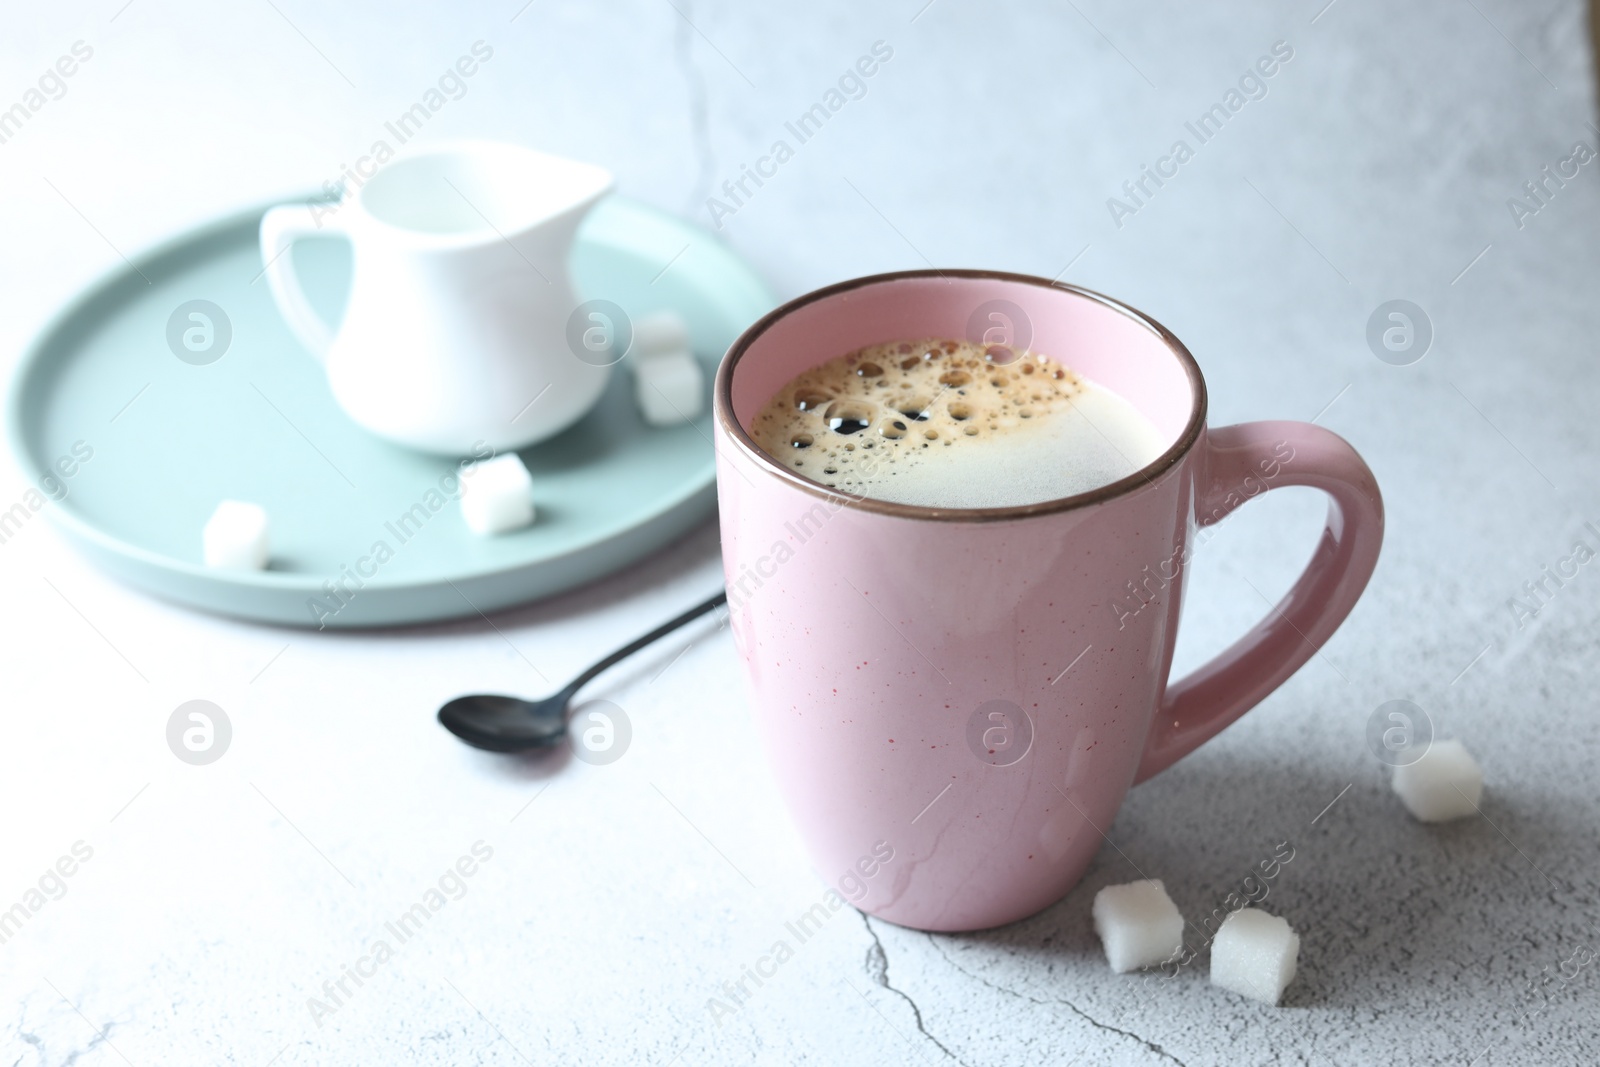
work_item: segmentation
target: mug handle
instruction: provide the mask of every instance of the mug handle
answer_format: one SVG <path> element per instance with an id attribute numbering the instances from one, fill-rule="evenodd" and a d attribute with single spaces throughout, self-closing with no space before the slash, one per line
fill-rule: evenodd
<path id="1" fill-rule="evenodd" d="M 1325 530 L 1303 574 L 1267 617 L 1222 653 L 1166 689 L 1135 778 L 1136 785 L 1165 769 L 1220 732 L 1283 683 L 1321 647 L 1350 613 L 1376 567 L 1383 535 L 1384 511 L 1380 493 L 1369 467 L 1343 438 L 1314 424 L 1288 421 L 1261 421 L 1210 430 L 1196 498 L 1197 526 L 1210 526 L 1262 491 L 1289 485 L 1321 489 L 1331 498 Z"/>
<path id="2" fill-rule="evenodd" d="M 325 357 L 333 338 L 333 331 L 309 303 L 293 266 L 291 248 L 296 241 L 305 237 L 328 236 L 346 236 L 345 231 L 336 221 L 326 226 L 320 224 L 309 205 L 290 204 L 273 207 L 264 214 L 260 227 L 260 244 L 266 278 L 275 303 L 292 333 L 319 359 Z"/>

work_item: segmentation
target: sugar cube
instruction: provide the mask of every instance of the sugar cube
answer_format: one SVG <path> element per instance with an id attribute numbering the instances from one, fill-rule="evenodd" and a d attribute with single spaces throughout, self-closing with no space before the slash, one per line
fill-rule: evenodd
<path id="1" fill-rule="evenodd" d="M 698 361 L 686 350 L 644 356 L 635 362 L 636 398 L 646 423 L 658 427 L 669 426 L 694 419 L 702 412 L 705 402 L 704 374 Z"/>
<path id="2" fill-rule="evenodd" d="M 689 349 L 689 335 L 687 325 L 681 316 L 669 309 L 644 316 L 633 323 L 631 352 L 639 357 L 683 351 Z"/>
<path id="3" fill-rule="evenodd" d="M 1264 1003 L 1276 1005 L 1284 990 L 1296 975 L 1299 938 L 1284 919 L 1253 908 L 1243 908 L 1232 913 L 1224 920 L 1211 945 L 1210 977 L 1212 984 Z"/>
<path id="4" fill-rule="evenodd" d="M 1144 880 L 1103 888 L 1097 893 L 1092 908 L 1095 928 L 1102 941 L 1107 960 L 1115 974 L 1161 963 L 1174 956 L 1182 946 L 1183 919 L 1159 880 Z"/>
<path id="5" fill-rule="evenodd" d="M 481 535 L 494 535 L 527 526 L 534 521 L 535 513 L 532 495 L 533 485 L 530 474 L 517 454 L 509 453 L 474 464 L 463 471 L 460 504 L 464 520 L 473 531 Z"/>
<path id="6" fill-rule="evenodd" d="M 1476 814 L 1483 787 L 1482 769 L 1458 739 L 1433 740 L 1415 761 L 1395 767 L 1391 785 L 1413 817 L 1425 822 L 1440 822 Z"/>
<path id="7" fill-rule="evenodd" d="M 203 560 L 208 567 L 241 570 L 259 570 L 265 568 L 268 560 L 268 525 L 266 511 L 257 504 L 233 500 L 224 500 L 217 507 L 203 527 L 202 536 Z"/>

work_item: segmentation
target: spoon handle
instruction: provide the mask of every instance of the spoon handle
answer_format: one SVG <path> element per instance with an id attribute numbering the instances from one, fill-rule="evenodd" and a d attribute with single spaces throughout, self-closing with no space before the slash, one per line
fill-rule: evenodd
<path id="1" fill-rule="evenodd" d="M 571 699 L 582 686 L 613 665 L 689 622 L 726 603 L 727 595 L 725 589 L 706 601 L 690 609 L 604 658 L 577 676 L 562 692 L 561 696 L 567 700 Z"/>

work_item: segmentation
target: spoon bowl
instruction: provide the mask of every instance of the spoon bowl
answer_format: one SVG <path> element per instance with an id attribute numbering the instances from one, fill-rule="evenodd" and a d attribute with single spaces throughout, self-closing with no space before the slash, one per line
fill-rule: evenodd
<path id="1" fill-rule="evenodd" d="M 438 719 L 445 728 L 465 742 L 480 749 L 503 753 L 555 746 L 566 736 L 568 707 L 565 695 L 561 694 L 536 702 L 510 696 L 489 694 L 459 696 L 439 708 Z"/>

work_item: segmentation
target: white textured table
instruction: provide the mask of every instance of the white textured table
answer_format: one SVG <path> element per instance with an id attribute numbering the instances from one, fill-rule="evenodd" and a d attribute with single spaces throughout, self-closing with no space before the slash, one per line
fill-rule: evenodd
<path id="1" fill-rule="evenodd" d="M 1161 7 L 1090 0 L 1026 14 L 962 0 L 803 4 L 758 13 L 741 5 L 636 0 L 609 16 L 584 3 L 508 0 L 467 13 L 284 1 L 105 0 L 82 9 L 7 13 L 0 104 L 9 108 L 78 39 L 94 54 L 0 146 L 5 351 L 15 353 L 53 305 L 133 251 L 197 220 L 336 176 L 478 39 L 495 55 L 430 121 L 425 136 L 496 135 L 608 165 L 625 191 L 709 223 L 708 196 L 788 139 L 794 154 L 721 217 L 723 232 L 786 296 L 846 276 L 933 263 L 1061 274 L 1144 307 L 1187 340 L 1211 382 L 1213 422 L 1314 415 L 1362 449 L 1386 490 L 1391 528 L 1374 586 L 1338 636 L 1283 690 L 1192 758 L 1132 794 L 1083 886 L 1040 916 L 995 933 L 932 937 L 841 912 L 724 1018 L 707 1010 L 820 894 L 758 757 L 730 639 L 705 627 L 620 669 L 593 690 L 633 716 L 633 747 L 613 766 L 499 760 L 455 744 L 431 719 L 440 700 L 471 688 L 536 693 L 717 584 L 713 528 L 600 585 L 482 623 L 356 637 L 279 631 L 191 615 L 108 583 L 34 521 L 0 545 L 4 702 L 0 771 L 0 909 L 41 904 L 0 946 L 0 1064 L 657 1063 L 1595 1063 L 1600 935 L 1596 683 L 1600 564 L 1547 588 L 1532 620 L 1509 607 L 1597 525 L 1600 165 L 1530 200 L 1521 187 L 1596 139 L 1584 12 L 1578 4 L 1497 0 L 1400 6 L 1360 0 Z M 1295 848 L 1267 903 L 1302 931 L 1301 974 L 1277 1011 L 1210 989 L 1202 962 L 1154 988 L 1107 973 L 1087 917 L 1093 891 L 1141 870 L 1162 878 L 1191 917 L 1217 908 L 1248 868 L 1287 840 Z M 1220 648 L 1284 590 L 1309 550 L 1322 507 L 1310 493 L 1280 493 L 1232 518 L 1196 562 L 1179 669 Z M 1481 756 L 1489 780 L 1482 818 L 1425 828 L 1403 815 L 1364 739 L 1369 713 L 1390 698 L 1413 699 Z M 172 709 L 196 697 L 224 706 L 236 731 L 225 757 L 206 768 L 179 763 L 162 736 Z M 1380 362 L 1364 341 L 1368 315 L 1394 297 L 1420 304 L 1437 334 L 1425 359 L 1406 367 Z M 803 145 L 785 130 L 880 40 L 894 55 Z M 1186 130 L 1281 39 L 1294 53 L 1204 144 Z M 493 855 L 404 942 L 387 930 L 478 842 Z M 1192 151 L 1174 175 L 1135 201 L 1121 191 L 1185 138 Z M 333 1001 L 323 988 L 356 964 L 370 975 Z M 1 507 L 27 488 L 8 471 Z"/>

